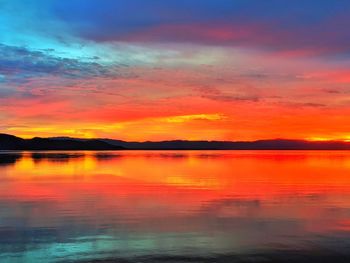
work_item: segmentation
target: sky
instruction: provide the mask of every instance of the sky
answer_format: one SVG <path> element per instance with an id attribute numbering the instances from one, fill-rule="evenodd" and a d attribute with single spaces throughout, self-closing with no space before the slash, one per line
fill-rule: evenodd
<path id="1" fill-rule="evenodd" d="M 193 140 L 253 140 L 279 138 L 321 140 L 350 140 L 350 0 L 289 0 L 166 0 L 0 0 L 0 132 L 28 138 L 36 136 L 46 137 L 57 136 L 112 138 L 133 141 L 181 139 Z"/>

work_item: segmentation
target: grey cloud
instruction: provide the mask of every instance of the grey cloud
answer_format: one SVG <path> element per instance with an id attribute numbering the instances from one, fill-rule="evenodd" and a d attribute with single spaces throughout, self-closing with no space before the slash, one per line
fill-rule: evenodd
<path id="1" fill-rule="evenodd" d="M 203 95 L 202 97 L 214 100 L 226 102 L 237 101 L 250 101 L 255 102 L 259 101 L 259 97 L 254 95 L 245 95 L 241 96 L 237 95 L 221 94 L 217 94 L 219 95 Z"/>
<path id="2" fill-rule="evenodd" d="M 24 47 L 7 46 L 7 45 L 0 44 L 0 74 L 4 76 L 2 81 L 20 82 L 33 77 L 39 77 L 49 75 L 58 76 L 66 78 L 79 78 L 102 77 L 113 77 L 118 76 L 117 69 L 120 65 L 114 65 L 108 66 L 97 63 L 96 61 L 88 62 L 81 61 L 77 59 L 64 58 L 51 55 L 51 51 L 34 51 Z"/>
<path id="3" fill-rule="evenodd" d="M 0 87 L 0 99 L 5 98 L 12 96 L 15 92 L 13 89 L 8 88 L 4 88 Z"/>

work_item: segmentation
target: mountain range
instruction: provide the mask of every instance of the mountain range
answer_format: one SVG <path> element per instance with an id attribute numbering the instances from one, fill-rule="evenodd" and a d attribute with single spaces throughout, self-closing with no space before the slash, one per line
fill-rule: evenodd
<path id="1" fill-rule="evenodd" d="M 119 150 L 124 148 L 122 147 L 110 144 L 101 140 L 96 139 L 86 140 L 80 140 L 72 138 L 68 138 L 63 140 L 58 140 L 51 138 L 41 138 L 37 137 L 30 139 L 23 139 L 12 135 L 4 134 L 0 134 L 0 150 Z"/>
<path id="2" fill-rule="evenodd" d="M 30 139 L 25 139 L 7 134 L 0 134 L 0 150 L 350 150 L 350 142 L 340 141 L 313 141 L 301 140 L 279 139 L 248 141 L 198 141 L 176 140 L 152 142 L 153 141 L 139 142 L 129 142 L 120 140 L 108 139 L 104 138 L 100 139 L 85 139 L 65 137 L 59 137 L 43 138 L 37 137 Z"/>

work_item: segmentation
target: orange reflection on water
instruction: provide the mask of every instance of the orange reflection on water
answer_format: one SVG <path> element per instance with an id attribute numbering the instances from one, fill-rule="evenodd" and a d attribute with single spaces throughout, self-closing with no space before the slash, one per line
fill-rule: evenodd
<path id="1" fill-rule="evenodd" d="M 75 232 L 74 238 L 102 233 L 113 240 L 120 240 L 122 231 L 126 241 L 134 241 L 147 234 L 149 242 L 158 242 L 164 234 L 173 241 L 167 248 L 181 254 L 192 246 L 203 252 L 209 251 L 215 253 L 231 251 L 235 252 L 269 247 L 270 242 L 276 242 L 287 247 L 305 244 L 305 240 L 313 240 L 315 235 L 349 231 L 350 211 L 350 152 L 334 151 L 120 151 L 118 152 L 44 152 L 34 153 L 26 152 L 14 157 L 8 156 L 8 162 L 1 162 L 0 171 L 2 182 L 0 186 L 0 203 L 3 207 L 0 224 L 2 228 L 10 227 L 13 219 L 26 222 L 26 228 L 52 229 L 63 238 L 72 238 L 72 233 L 66 234 L 65 229 L 71 224 L 82 231 Z M 153 244 L 152 250 L 162 251 L 163 247 Z M 197 238 L 191 242 L 187 235 L 193 235 Z M 96 236 L 93 242 L 103 242 Z M 263 235 L 269 235 L 268 241 Z"/>
<path id="2" fill-rule="evenodd" d="M 157 189 L 152 194 L 175 191 L 195 192 L 192 198 L 198 201 L 203 201 L 209 198 L 219 198 L 233 195 L 243 198 L 251 198 L 270 199 L 277 195 L 296 194 L 313 194 L 325 192 L 350 191 L 350 155 L 346 152 L 319 152 L 289 151 L 281 152 L 265 151 L 261 152 L 247 151 L 173 151 L 161 151 L 149 152 L 136 151 L 132 152 L 114 152 L 100 153 L 90 152 L 42 153 L 38 156 L 27 152 L 9 168 L 3 168 L 3 173 L 14 188 L 23 185 L 22 191 L 14 191 L 10 187 L 1 191 L 2 196 L 6 196 L 6 191 L 10 197 L 44 196 L 51 192 L 57 196 L 69 195 L 72 190 L 76 192 L 90 190 L 97 194 L 134 195 L 144 192 L 149 193 L 151 189 Z"/>

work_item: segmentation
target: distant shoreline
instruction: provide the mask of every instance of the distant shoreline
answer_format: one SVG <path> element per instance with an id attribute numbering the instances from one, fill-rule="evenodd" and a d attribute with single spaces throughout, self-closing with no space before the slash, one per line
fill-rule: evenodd
<path id="1" fill-rule="evenodd" d="M 58 151 L 62 150 L 67 151 L 93 151 L 98 150 L 102 151 L 121 150 L 194 150 L 281 150 L 350 150 L 350 142 L 342 141 L 312 141 L 302 140 L 280 139 L 249 141 L 190 141 L 182 140 L 160 141 L 130 142 L 119 140 L 101 138 L 93 139 L 87 139 L 63 137 L 45 138 L 36 137 L 31 139 L 25 139 L 7 134 L 0 134 L 0 151 Z"/>
<path id="2" fill-rule="evenodd" d="M 335 151 L 333 152 L 340 151 L 338 152 L 345 151 L 350 151 L 350 149 L 128 149 L 108 150 L 99 149 L 101 150 L 90 149 L 62 149 L 58 150 L 52 149 L 42 149 L 38 150 L 32 149 L 27 149 L 5 150 L 1 149 L 0 154 L 6 154 L 7 152 L 11 153 L 36 152 L 61 152 L 65 151 L 84 152 L 92 152 L 96 151 L 107 152 L 113 152 L 118 151 L 122 152 L 131 151 L 135 152 L 138 151 L 241 151 L 239 152 L 248 151 L 259 151 L 263 152 L 274 151 L 283 151 L 287 152 L 288 151 Z"/>

